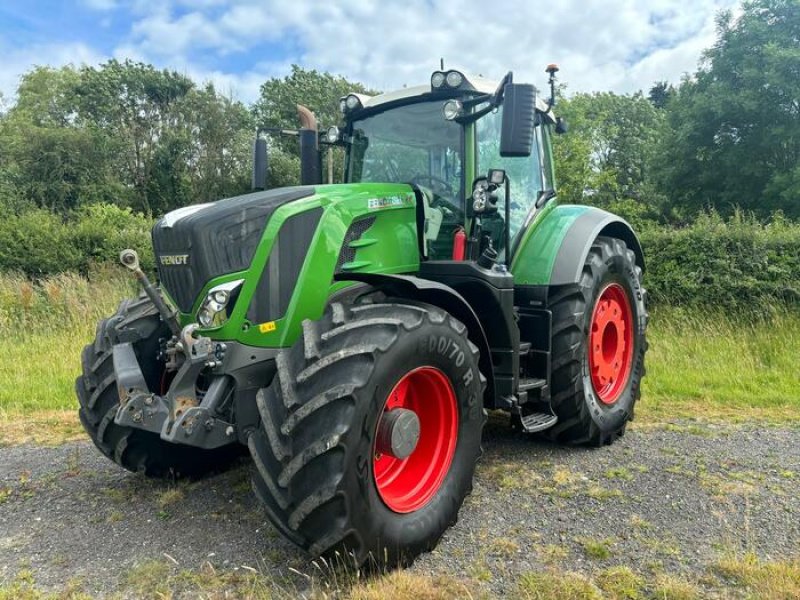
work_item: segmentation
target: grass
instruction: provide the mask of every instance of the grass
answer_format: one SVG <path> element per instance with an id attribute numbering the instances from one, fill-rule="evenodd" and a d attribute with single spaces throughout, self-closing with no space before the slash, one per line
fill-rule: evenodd
<path id="1" fill-rule="evenodd" d="M 800 391 L 796 384 L 797 341 L 800 337 L 800 314 L 784 308 L 773 308 L 770 316 L 751 319 L 746 315 L 732 315 L 692 312 L 681 309 L 654 310 L 648 333 L 650 347 L 647 356 L 647 371 L 642 394 L 643 400 L 637 407 L 637 416 L 646 421 L 660 421 L 677 417 L 702 418 L 741 421 L 760 418 L 775 421 L 800 421 Z"/>
<path id="2" fill-rule="evenodd" d="M 650 343 L 642 400 L 637 406 L 637 426 L 659 424 L 677 418 L 743 421 L 758 419 L 777 422 L 800 421 L 800 392 L 795 384 L 796 340 L 800 338 L 800 313 L 776 308 L 768 316 L 753 320 L 720 314 L 691 312 L 674 308 L 653 311 L 648 335 Z M 97 321 L 113 313 L 120 299 L 135 294 L 135 286 L 121 269 L 109 268 L 90 274 L 89 278 L 64 274 L 33 283 L 20 275 L 0 275 L 0 339 L 4 339 L 5 356 L 0 368 L 0 446 L 25 442 L 54 443 L 83 438 L 75 413 L 74 380 L 80 369 L 81 347 L 92 340 Z M 608 473 L 609 478 L 626 479 L 626 473 Z M 501 486 L 515 487 L 514 481 L 500 481 Z"/>
<path id="3" fill-rule="evenodd" d="M 377 600 L 385 598 L 396 600 L 444 600 L 454 598 L 494 598 L 480 578 L 447 574 L 424 574 L 401 570 L 370 577 L 352 571 L 319 567 L 313 576 L 293 570 L 295 580 L 271 578 L 250 567 L 219 570 L 207 562 L 197 569 L 186 569 L 165 558 L 143 562 L 131 568 L 120 578 L 114 597 L 169 598 L 191 597 L 210 598 L 239 598 L 251 600 L 286 600 L 302 596 L 311 600 Z M 724 553 L 706 570 L 690 578 L 660 571 L 639 573 L 624 565 L 616 565 L 583 573 L 571 572 L 552 567 L 543 570 L 525 572 L 506 582 L 513 598 L 524 600 L 698 600 L 702 598 L 757 598 L 761 600 L 787 600 L 800 598 L 800 558 L 766 562 L 753 554 Z M 45 592 L 38 587 L 31 570 L 21 570 L 16 576 L 0 581 L 0 600 L 86 600 L 92 597 L 83 590 L 83 581 L 76 579 L 66 582 L 61 588 Z"/>

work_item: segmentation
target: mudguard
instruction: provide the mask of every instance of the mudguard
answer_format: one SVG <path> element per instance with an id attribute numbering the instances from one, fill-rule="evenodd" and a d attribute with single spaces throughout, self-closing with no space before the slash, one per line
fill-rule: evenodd
<path id="1" fill-rule="evenodd" d="M 480 354 L 479 365 L 481 372 L 487 379 L 487 385 L 484 397 L 485 406 L 494 406 L 495 388 L 490 346 L 480 320 L 468 302 L 457 292 L 448 286 L 438 282 L 407 275 L 380 274 L 374 273 L 340 273 L 335 276 L 336 281 L 354 281 L 368 284 L 382 290 L 389 295 L 409 299 L 413 299 L 440 307 L 462 322 L 467 327 L 469 339 L 478 347 Z"/>
<path id="2" fill-rule="evenodd" d="M 641 245 L 631 226 L 623 219 L 609 212 L 593 207 L 569 205 L 551 205 L 546 207 L 540 216 L 525 230 L 520 233 L 520 240 L 512 257 L 511 270 L 515 278 L 515 284 L 523 286 L 554 285 L 564 285 L 578 282 L 593 241 L 600 235 L 622 239 L 635 254 L 637 263 L 644 271 L 645 265 Z"/>

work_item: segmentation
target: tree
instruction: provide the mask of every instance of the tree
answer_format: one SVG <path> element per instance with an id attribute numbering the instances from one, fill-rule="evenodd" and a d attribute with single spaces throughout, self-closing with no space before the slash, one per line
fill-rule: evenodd
<path id="1" fill-rule="evenodd" d="M 291 73 L 283 78 L 271 78 L 261 86 L 260 97 L 253 105 L 252 110 L 258 126 L 277 128 L 295 128 L 299 126 L 296 106 L 300 104 L 308 107 L 315 113 L 319 126 L 324 128 L 341 123 L 342 117 L 339 106 L 339 99 L 352 92 L 373 95 L 379 93 L 362 85 L 329 73 L 305 69 L 293 64 Z M 297 184 L 299 175 L 298 144 L 296 139 L 275 137 L 270 144 L 270 159 L 269 186 Z M 343 158 L 341 151 L 335 151 L 332 156 L 335 168 L 335 180 L 340 180 Z"/>
<path id="2" fill-rule="evenodd" d="M 121 170 L 123 179 L 132 186 L 133 196 L 130 200 L 135 207 L 150 213 L 168 208 L 181 202 L 164 202 L 164 198 L 175 189 L 160 189 L 159 184 L 175 178 L 176 174 L 155 173 L 156 168 L 174 168 L 177 162 L 165 158 L 165 152 L 174 156 L 176 151 L 174 130 L 185 127 L 184 113 L 179 110 L 179 103 L 195 86 L 190 79 L 173 71 L 160 71 L 151 65 L 129 61 L 111 60 L 99 67 L 83 67 L 80 71 L 80 81 L 77 87 L 79 113 L 84 123 L 103 132 L 118 146 L 116 167 Z"/>
<path id="3" fill-rule="evenodd" d="M 0 200 L 6 208 L 16 212 L 31 204 L 64 214 L 88 204 L 105 202 L 133 208 L 153 215 L 193 202 L 208 201 L 245 192 L 249 187 L 253 117 L 244 105 L 219 95 L 211 84 L 199 89 L 191 80 L 175 72 L 157 70 L 149 64 L 111 61 L 97 67 L 36 68 L 23 76 L 16 103 L 0 121 Z"/>
<path id="4" fill-rule="evenodd" d="M 663 131 L 664 114 L 640 93 L 625 95 L 604 92 L 591 94 L 579 94 L 559 102 L 558 114 L 566 119 L 569 125 L 569 134 L 555 138 L 554 151 L 557 167 L 559 195 L 565 201 L 575 203 L 587 203 L 640 216 L 644 213 L 657 213 L 663 200 L 655 191 L 651 175 L 652 164 L 656 160 L 655 145 Z"/>
<path id="5" fill-rule="evenodd" d="M 716 44 L 705 54 L 704 62 L 694 78 L 685 80 L 668 106 L 669 134 L 662 140 L 660 151 L 663 155 L 660 177 L 663 187 L 688 215 L 711 205 L 724 214 L 730 214 L 739 206 L 764 217 L 779 209 L 794 218 L 800 217 L 800 4 L 795 0 L 753 0 L 743 3 L 741 17 L 735 19 L 729 11 L 719 15 Z"/>
<path id="6" fill-rule="evenodd" d="M 652 86 L 648 94 L 648 98 L 653 105 L 657 108 L 662 109 L 666 108 L 670 100 L 675 95 L 675 90 L 674 86 L 665 81 L 659 81 Z"/>

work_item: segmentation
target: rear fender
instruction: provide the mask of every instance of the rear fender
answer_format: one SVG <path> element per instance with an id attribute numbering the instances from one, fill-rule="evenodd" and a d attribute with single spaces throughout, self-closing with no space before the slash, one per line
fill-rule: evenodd
<path id="1" fill-rule="evenodd" d="M 638 238 L 630 225 L 623 219 L 609 212 L 593 207 L 566 205 L 558 205 L 550 209 L 532 224 L 529 230 L 525 231 L 512 261 L 511 269 L 517 286 L 545 286 L 568 285 L 579 281 L 583 267 L 593 243 L 600 236 L 622 239 L 635 254 L 637 264 L 644 270 L 645 266 L 643 252 Z"/>

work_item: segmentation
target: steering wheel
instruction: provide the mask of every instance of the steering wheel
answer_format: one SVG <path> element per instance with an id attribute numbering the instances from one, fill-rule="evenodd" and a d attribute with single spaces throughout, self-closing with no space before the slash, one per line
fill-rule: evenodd
<path id="1" fill-rule="evenodd" d="M 454 211 L 460 215 L 464 209 L 455 202 L 456 193 L 448 182 L 438 177 L 431 175 L 417 175 L 412 178 L 411 183 L 415 184 L 419 184 L 425 181 L 430 182 L 430 189 L 433 194 L 431 205 L 444 204 L 448 210 Z"/>

